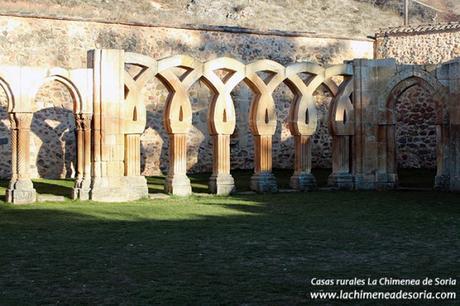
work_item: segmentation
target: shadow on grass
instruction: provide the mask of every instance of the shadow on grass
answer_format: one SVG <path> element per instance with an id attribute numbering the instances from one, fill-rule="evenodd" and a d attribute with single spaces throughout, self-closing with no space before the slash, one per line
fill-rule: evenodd
<path id="1" fill-rule="evenodd" d="M 423 188 L 432 188 L 435 174 L 435 170 L 423 169 L 402 169 L 398 171 L 400 183 L 400 187 Z M 37 179 L 33 182 L 35 188 L 39 194 L 50 194 L 59 195 L 71 198 L 74 181 L 70 179 L 63 180 Z M 251 170 L 234 170 L 231 172 L 235 181 L 236 190 L 240 192 L 250 191 L 250 179 L 253 173 Z M 193 193 L 209 193 L 208 182 L 211 173 L 189 174 Z M 165 193 L 164 188 L 165 176 L 152 176 L 146 178 L 148 186 L 149 193 Z M 292 175 L 292 170 L 280 169 L 275 169 L 274 174 L 277 179 L 278 185 L 280 189 L 290 189 L 289 182 Z M 326 187 L 328 178 L 332 169 L 313 169 L 312 172 L 316 179 L 318 187 Z M 0 194 L 4 194 L 4 189 L 8 188 L 8 180 L 0 180 Z"/>
<path id="2" fill-rule="evenodd" d="M 434 181 L 436 174 L 436 169 L 399 169 L 398 172 L 399 187 L 422 188 L 434 188 Z"/>
<path id="3" fill-rule="evenodd" d="M 234 178 L 236 190 L 240 192 L 250 191 L 250 179 L 253 174 L 252 170 L 234 170 L 230 172 Z M 208 183 L 211 173 L 197 173 L 195 174 L 189 174 L 188 176 L 191 182 L 193 193 L 209 193 Z M 293 172 L 292 170 L 284 169 L 276 169 L 273 171 L 277 181 L 278 185 L 280 189 L 290 189 L 289 183 Z M 152 176 L 147 178 L 149 193 L 164 193 L 164 188 L 165 176 Z M 319 187 L 323 187 L 327 186 L 327 179 L 332 170 L 328 169 L 313 169 L 312 172 L 316 179 Z"/>
<path id="4" fill-rule="evenodd" d="M 38 179 L 33 181 L 33 185 L 36 190 L 37 194 L 49 194 L 67 197 L 71 199 L 73 190 L 74 180 L 70 179 L 53 180 L 49 179 Z"/>
<path id="5" fill-rule="evenodd" d="M 460 214 L 457 195 L 449 193 L 423 192 L 381 192 L 377 198 L 373 192 L 319 192 L 313 193 L 262 195 L 239 195 L 232 197 L 205 197 L 175 198 L 159 201 L 139 201 L 131 203 L 101 204 L 84 202 L 14 207 L 0 204 L 0 253 L 2 272 L 0 276 L 0 304 L 54 304 L 64 301 L 69 304 L 223 304 L 280 305 L 309 304 L 308 292 L 317 289 L 308 285 L 311 278 L 393 277 L 398 278 L 455 277 L 460 271 L 458 258 Z"/>

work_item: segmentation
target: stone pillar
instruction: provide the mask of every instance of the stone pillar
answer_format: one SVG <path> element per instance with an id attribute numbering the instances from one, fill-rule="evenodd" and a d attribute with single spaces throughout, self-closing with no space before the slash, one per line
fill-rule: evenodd
<path id="1" fill-rule="evenodd" d="M 352 77 L 348 75 L 344 79 L 331 103 L 329 113 L 329 125 L 332 138 L 332 172 L 328 179 L 328 185 L 336 189 L 351 190 L 354 188 L 354 178 L 351 172 L 352 157 L 351 156 L 351 138 L 355 133 L 355 111 L 351 99 L 351 95 L 353 92 L 353 81 Z"/>
<path id="2" fill-rule="evenodd" d="M 141 176 L 140 165 L 140 135 L 136 134 L 125 134 L 125 156 L 130 157 L 125 159 L 125 176 Z"/>
<path id="3" fill-rule="evenodd" d="M 82 176 L 81 181 L 79 187 L 78 198 L 81 200 L 90 200 L 91 182 L 91 144 L 92 146 L 91 137 L 91 130 L 92 114 L 80 114 L 81 126 L 81 138 L 82 150 L 78 149 L 79 154 L 78 157 L 81 157 L 82 161 L 81 165 L 82 169 Z"/>
<path id="4" fill-rule="evenodd" d="M 254 160 L 255 168 L 250 184 L 251 189 L 257 192 L 277 192 L 278 190 L 276 179 L 272 172 L 272 137 L 275 133 L 277 120 L 275 104 L 274 105 L 273 93 L 280 83 L 284 81 L 286 73 L 285 68 L 278 63 L 270 60 L 260 60 L 246 66 L 246 78 L 245 80 L 254 93 L 254 98 L 251 104 L 249 123 L 250 128 L 254 141 Z M 257 74 L 261 72 L 272 74 L 263 79 Z"/>
<path id="5" fill-rule="evenodd" d="M 338 189 L 349 190 L 353 189 L 353 176 L 350 171 L 350 136 L 342 135 L 334 135 L 332 138 L 332 152 L 333 150 L 332 159 L 332 173 L 328 179 L 328 185 L 334 187 Z"/>
<path id="6" fill-rule="evenodd" d="M 131 192 L 135 197 L 140 198 L 148 196 L 148 191 L 147 182 L 144 176 L 141 175 L 141 165 L 140 161 L 141 153 L 141 144 L 140 139 L 141 135 L 138 133 L 134 134 L 125 134 L 125 181 L 127 185 L 131 186 Z"/>
<path id="7" fill-rule="evenodd" d="M 169 153 L 170 161 L 168 173 L 165 184 L 165 191 L 174 195 L 183 196 L 190 195 L 192 191 L 190 181 L 186 174 L 187 158 L 187 134 L 169 134 Z"/>
<path id="8" fill-rule="evenodd" d="M 295 160 L 294 173 L 290 180 L 290 186 L 294 189 L 304 191 L 312 190 L 316 189 L 316 180 L 311 171 L 311 135 L 294 135 L 295 147 Z"/>
<path id="9" fill-rule="evenodd" d="M 294 189 L 302 191 L 308 191 L 316 189 L 316 180 L 311 171 L 311 138 L 316 131 L 318 122 L 316 106 L 314 100 L 313 94 L 318 87 L 323 83 L 325 76 L 325 69 L 319 65 L 305 62 L 291 64 L 286 69 L 286 83 L 295 96 L 290 108 L 288 120 L 290 132 L 294 136 L 295 150 L 295 156 L 294 173 L 290 180 L 290 186 Z M 303 72 L 310 76 L 306 83 L 300 76 Z"/>
<path id="10" fill-rule="evenodd" d="M 438 189 L 460 192 L 460 59 L 455 59 L 440 66 L 437 71 L 437 78 L 445 84 L 447 84 L 447 96 L 438 103 L 443 106 L 444 110 L 441 114 L 442 118 L 439 118 L 437 124 L 437 171 L 435 179 L 435 188 Z M 436 93 L 433 97 L 442 97 L 442 93 Z"/>
<path id="11" fill-rule="evenodd" d="M 252 190 L 259 192 L 278 192 L 277 182 L 275 177 L 272 172 L 272 135 L 254 135 L 255 158 L 254 163 L 255 165 L 254 174 L 251 178 L 250 186 Z"/>
<path id="12" fill-rule="evenodd" d="M 450 188 L 450 183 L 451 169 L 449 165 L 450 163 L 450 155 L 455 156 L 451 153 L 455 153 L 455 131 L 450 129 L 448 125 L 438 124 L 436 127 L 437 140 L 436 153 L 436 173 L 434 187 L 437 190 L 443 190 L 448 191 Z"/>
<path id="13" fill-rule="evenodd" d="M 388 172 L 388 169 L 381 169 L 382 161 L 381 156 L 387 156 L 387 151 L 391 149 L 391 145 L 387 141 L 389 136 L 381 137 L 385 134 L 390 133 L 389 129 L 385 131 L 381 128 L 392 123 L 385 116 L 387 105 L 389 92 L 387 92 L 388 83 L 394 76 L 397 72 L 395 59 L 374 60 L 360 59 L 353 60 L 353 68 L 354 72 L 353 77 L 353 103 L 355 114 L 355 132 L 352 141 L 352 173 L 354 176 L 354 181 L 355 189 L 362 190 L 370 190 L 378 188 L 391 188 L 394 183 L 395 179 L 392 172 Z"/>
<path id="14" fill-rule="evenodd" d="M 458 118 L 453 122 L 451 123 L 450 128 L 450 133 L 451 145 L 450 150 L 451 166 L 449 190 L 456 192 L 460 192 L 460 106 L 458 106 L 458 100 L 455 115 Z"/>
<path id="15" fill-rule="evenodd" d="M 75 114 L 76 133 L 77 147 L 77 173 L 73 190 L 72 199 L 79 199 L 79 195 L 81 188 L 81 184 L 83 179 L 84 165 L 84 134 L 82 125 L 82 120 L 79 114 Z"/>
<path id="16" fill-rule="evenodd" d="M 11 137 L 13 159 L 12 157 L 12 178 L 7 191 L 6 194 L 7 201 L 14 204 L 23 204 L 36 202 L 36 192 L 31 181 L 29 173 L 30 163 L 29 165 L 30 155 L 30 129 L 33 113 L 10 113 L 11 128 L 12 132 Z"/>
<path id="17" fill-rule="evenodd" d="M 396 143 L 395 136 L 396 126 L 394 122 L 390 122 L 385 124 L 379 124 L 378 129 L 378 170 L 376 174 L 376 188 L 380 190 L 394 189 L 398 184 L 397 164 L 396 157 Z"/>
<path id="18" fill-rule="evenodd" d="M 233 176 L 230 173 L 230 135 L 212 135 L 213 143 L 213 154 L 214 158 L 213 163 L 213 173 L 210 179 L 209 183 L 209 187 L 211 192 L 219 195 L 227 195 L 233 192 L 235 188 Z"/>
<path id="19" fill-rule="evenodd" d="M 127 130 L 130 122 L 134 120 L 133 113 L 126 112 L 125 91 L 125 55 L 123 50 L 104 49 L 91 51 L 88 61 L 93 69 L 94 75 L 94 93 L 92 143 L 93 143 L 92 152 L 93 165 L 90 195 L 90 199 L 98 201 L 111 202 L 122 202 L 146 197 L 148 193 L 146 179 L 140 176 L 125 176 L 126 166 L 131 157 L 130 152 L 138 153 L 140 149 L 134 149 L 132 143 L 125 145 Z M 127 140 L 131 141 L 129 135 Z"/>
<path id="20" fill-rule="evenodd" d="M 230 138 L 235 129 L 236 123 L 235 109 L 231 95 L 231 92 L 236 85 L 244 79 L 245 73 L 245 65 L 231 58 L 222 57 L 208 62 L 204 64 L 203 73 L 205 82 L 214 94 L 209 107 L 208 116 L 208 126 L 213 142 L 213 173 L 209 181 L 209 188 L 211 192 L 220 195 L 227 195 L 231 193 L 235 190 L 234 180 L 230 173 L 231 166 L 230 161 Z M 223 70 L 227 71 L 224 81 L 214 72 L 218 70 Z"/>
<path id="21" fill-rule="evenodd" d="M 158 63 L 158 77 L 170 91 L 166 104 L 164 114 L 164 125 L 169 137 L 169 168 L 167 177 L 165 183 L 165 191 L 174 195 L 183 196 L 191 195 L 191 188 L 190 181 L 186 175 L 187 165 L 187 135 L 192 125 L 192 109 L 188 91 L 191 86 L 202 76 L 203 64 L 187 56 L 177 56 L 165 59 Z M 189 71 L 180 78 L 170 70 L 174 67 L 181 67 Z"/>

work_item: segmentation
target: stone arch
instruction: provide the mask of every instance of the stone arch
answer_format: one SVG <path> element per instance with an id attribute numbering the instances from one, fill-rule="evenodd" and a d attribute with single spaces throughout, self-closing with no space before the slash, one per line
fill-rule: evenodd
<path id="1" fill-rule="evenodd" d="M 185 196 L 191 194 L 191 188 L 190 181 L 186 174 L 187 170 L 187 135 L 192 126 L 192 106 L 189 95 L 189 88 L 202 77 L 203 65 L 201 62 L 187 55 L 179 55 L 166 58 L 158 61 L 158 71 L 156 76 L 167 88 L 169 92 L 166 103 L 164 114 L 164 125 L 169 137 L 169 165 L 168 174 L 165 183 L 165 191 L 172 194 Z M 170 69 L 179 68 L 185 69 L 186 72 L 179 77 Z"/>
<path id="2" fill-rule="evenodd" d="M 402 94 L 402 92 L 413 86 L 419 85 L 428 90 L 432 94 L 436 107 L 436 120 L 437 124 L 448 124 L 448 116 L 446 104 L 446 88 L 431 74 L 421 69 L 413 68 L 405 69 L 396 74 L 387 84 L 383 92 L 380 96 L 378 103 L 380 111 L 379 114 L 379 124 L 393 124 L 396 122 L 396 118 L 394 110 L 395 108 L 397 98 Z"/>
<path id="3" fill-rule="evenodd" d="M 35 85 L 31 91 L 31 95 L 32 99 L 35 98 L 42 86 L 48 83 L 55 81 L 65 86 L 69 92 L 72 98 L 73 106 L 73 110 L 74 114 L 81 114 L 83 109 L 84 109 L 82 97 L 78 88 L 70 78 L 61 74 L 52 74 L 45 77 L 39 82 Z M 33 111 L 33 106 L 32 109 Z"/>
<path id="4" fill-rule="evenodd" d="M 89 195 L 91 179 L 91 132 L 93 88 L 92 77 L 92 70 L 88 69 L 78 69 L 70 70 L 59 68 L 52 68 L 50 69 L 41 71 L 42 78 L 35 82 L 30 91 L 30 109 L 34 112 L 34 106 L 32 102 L 44 85 L 56 82 L 64 86 L 70 96 L 72 104 L 72 111 L 75 122 L 75 130 L 69 133 L 75 133 L 76 147 L 75 184 L 71 195 L 70 196 L 75 199 L 88 199 Z M 33 116 L 35 117 L 39 112 L 35 111 Z"/>
<path id="5" fill-rule="evenodd" d="M 338 88 L 330 89 L 334 90 L 333 97 L 329 106 L 328 119 L 328 125 L 332 141 L 332 172 L 328 179 L 328 185 L 335 188 L 342 189 L 352 189 L 354 186 L 354 181 L 352 173 L 352 138 L 354 134 L 354 107 L 352 102 L 353 84 L 353 74 L 352 65 L 346 63 L 328 67 L 325 72 L 325 79 L 332 82 L 332 78 L 337 76 L 344 77 Z"/>
<path id="6" fill-rule="evenodd" d="M 295 189 L 300 190 L 312 190 L 316 188 L 316 178 L 311 174 L 312 154 L 312 136 L 317 132 L 318 124 L 318 114 L 316 105 L 314 101 L 314 93 L 324 82 L 325 71 L 324 67 L 315 63 L 305 62 L 299 62 L 286 67 L 286 78 L 285 82 L 290 89 L 294 94 L 294 100 L 291 104 L 289 116 L 289 128 L 294 139 L 295 154 L 294 173 L 290 180 L 290 186 Z M 309 78 L 305 81 L 301 78 L 301 74 L 307 74 Z"/>
<path id="7" fill-rule="evenodd" d="M 15 102 L 15 98 L 11 88 L 8 82 L 6 81 L 0 76 L 0 86 L 3 90 L 6 96 L 7 102 L 7 110 L 8 112 L 12 112 Z"/>
<path id="8" fill-rule="evenodd" d="M 230 161 L 230 136 L 234 133 L 236 125 L 236 116 L 234 102 L 231 96 L 231 92 L 245 77 L 245 65 L 235 59 L 226 57 L 222 57 L 206 62 L 203 67 L 203 71 L 202 80 L 213 93 L 208 110 L 208 129 L 213 141 L 213 172 L 209 182 L 209 187 L 211 192 L 221 195 L 227 195 L 234 191 L 234 180 L 230 173 L 231 166 Z M 223 69 L 227 74 L 221 79 L 215 72 Z"/>
<path id="9" fill-rule="evenodd" d="M 124 173 L 126 176 L 141 177 L 141 157 L 143 150 L 141 139 L 142 134 L 146 128 L 147 122 L 147 112 L 143 96 L 147 82 L 154 78 L 157 71 L 157 61 L 147 56 L 130 52 L 124 52 L 124 72 L 123 76 L 124 84 L 124 100 L 122 106 L 122 110 L 123 114 L 121 120 L 123 121 L 124 147 Z M 138 69 L 133 69 L 134 66 Z"/>
<path id="10" fill-rule="evenodd" d="M 0 77 L 0 149 L 0 178 L 4 179 L 9 178 L 16 171 L 11 167 L 15 167 L 15 162 L 13 162 L 11 152 L 13 148 L 11 141 L 12 139 L 11 134 L 14 133 L 14 125 L 11 125 L 11 121 L 9 117 L 9 113 L 12 108 L 14 96 L 8 83 Z"/>
<path id="11" fill-rule="evenodd" d="M 435 104 L 436 146 L 436 166 L 435 188 L 442 189 L 447 188 L 448 176 L 448 169 L 446 169 L 446 161 L 448 158 L 448 136 L 449 122 L 446 104 L 446 88 L 431 74 L 421 69 L 413 67 L 409 69 L 405 69 L 396 74 L 387 84 L 378 101 L 379 110 L 378 119 L 379 126 L 378 131 L 379 143 L 382 143 L 379 152 L 379 173 L 386 176 L 385 185 L 380 188 L 386 188 L 398 185 L 397 166 L 396 123 L 396 102 L 401 95 L 410 88 L 416 86 L 420 86 L 429 92 Z"/>
<path id="12" fill-rule="evenodd" d="M 78 151 L 76 135 L 75 131 L 77 126 L 74 111 L 76 108 L 76 99 L 68 86 L 54 78 L 49 77 L 40 82 L 38 90 L 34 92 L 31 98 L 31 104 L 32 116 L 30 140 L 30 170 L 32 178 L 46 178 L 50 179 L 73 178 L 76 173 L 76 156 Z"/>
<path id="13" fill-rule="evenodd" d="M 254 94 L 249 113 L 249 127 L 254 139 L 254 174 L 251 178 L 251 189 L 260 192 L 278 191 L 276 179 L 272 172 L 272 148 L 273 136 L 276 130 L 277 120 L 275 105 L 273 94 L 274 90 L 285 80 L 285 67 L 275 61 L 269 60 L 259 60 L 246 65 L 245 82 Z M 258 73 L 266 73 L 270 74 L 264 80 Z"/>

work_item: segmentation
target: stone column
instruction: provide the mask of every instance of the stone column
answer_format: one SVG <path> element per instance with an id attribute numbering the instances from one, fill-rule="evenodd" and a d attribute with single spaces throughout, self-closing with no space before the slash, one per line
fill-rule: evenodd
<path id="1" fill-rule="evenodd" d="M 81 184 L 83 179 L 84 163 L 84 135 L 82 125 L 82 120 L 79 114 L 75 114 L 76 131 L 77 147 L 77 173 L 73 190 L 72 199 L 79 199 L 79 195 L 81 188 Z"/>
<path id="2" fill-rule="evenodd" d="M 186 196 L 191 194 L 191 188 L 190 181 L 186 175 L 187 165 L 187 135 L 192 125 L 192 108 L 188 92 L 190 88 L 202 75 L 202 63 L 197 61 L 190 57 L 186 56 L 177 56 L 165 59 L 158 63 L 159 70 L 158 77 L 168 89 L 170 93 L 166 102 L 164 114 L 164 125 L 169 137 L 169 167 L 164 189 L 168 193 L 180 196 Z M 189 71 L 180 78 L 170 70 L 174 67 L 181 67 Z"/>
<path id="3" fill-rule="evenodd" d="M 294 173 L 290 180 L 290 186 L 294 189 L 302 191 L 307 191 L 316 189 L 316 181 L 315 177 L 311 174 L 311 135 L 294 135 L 295 149 L 295 158 Z"/>
<path id="4" fill-rule="evenodd" d="M 380 190 L 394 189 L 398 184 L 397 164 L 396 157 L 396 144 L 395 137 L 396 125 L 392 122 L 385 123 L 387 124 L 380 123 L 378 127 L 378 149 L 377 147 L 378 155 L 378 170 L 376 174 L 376 188 Z"/>
<path id="5" fill-rule="evenodd" d="M 125 160 L 125 176 L 141 176 L 140 165 L 140 135 L 136 134 L 125 134 L 125 156 L 127 157 Z"/>
<path id="6" fill-rule="evenodd" d="M 236 123 L 235 109 L 231 95 L 231 92 L 238 83 L 244 79 L 245 73 L 245 65 L 231 58 L 222 57 L 208 62 L 204 64 L 203 74 L 205 82 L 214 94 L 209 107 L 208 116 L 208 126 L 210 134 L 213 140 L 213 173 L 209 181 L 209 188 L 211 192 L 220 195 L 227 195 L 231 193 L 235 190 L 234 179 L 230 173 L 231 167 L 230 156 L 231 152 L 230 147 L 230 138 L 235 129 Z M 223 80 L 214 71 L 223 70 L 228 71 Z"/>
<path id="7" fill-rule="evenodd" d="M 230 135 L 223 135 L 212 135 L 213 143 L 213 173 L 210 179 L 209 184 L 210 191 L 219 195 L 227 195 L 233 192 L 234 188 L 234 180 L 230 172 Z"/>
<path id="8" fill-rule="evenodd" d="M 349 190 L 354 189 L 354 178 L 351 172 L 352 157 L 351 142 L 351 138 L 355 133 L 355 112 L 353 104 L 351 100 L 351 95 L 353 92 L 353 81 L 352 77 L 348 75 L 344 79 L 331 103 L 329 113 L 329 125 L 332 138 L 332 172 L 328 179 L 328 185 L 336 189 Z"/>
<path id="9" fill-rule="evenodd" d="M 455 152 L 455 131 L 450 129 L 448 125 L 437 124 L 436 127 L 437 140 L 436 151 L 436 172 L 434 188 L 437 190 L 444 190 L 448 191 L 450 188 L 450 175 L 451 169 L 449 165 L 450 155 Z"/>
<path id="10" fill-rule="evenodd" d="M 458 100 L 455 112 L 453 112 L 457 118 L 450 124 L 450 137 L 451 141 L 450 150 L 450 157 L 451 169 L 449 177 L 450 181 L 448 186 L 450 191 L 456 192 L 460 192 L 460 106 L 458 106 Z"/>
<path id="11" fill-rule="evenodd" d="M 12 151 L 13 155 L 12 160 L 12 178 L 6 193 L 7 201 L 14 204 L 23 204 L 36 202 L 36 192 L 31 181 L 29 173 L 30 163 L 30 129 L 33 113 L 11 113 L 10 116 L 12 135 Z"/>
<path id="12" fill-rule="evenodd" d="M 81 114 L 82 134 L 82 144 L 83 148 L 82 152 L 82 156 L 83 164 L 82 162 L 83 169 L 81 185 L 80 184 L 79 199 L 82 200 L 90 200 L 91 182 L 91 166 L 92 168 L 91 159 L 91 144 L 92 146 L 91 137 L 91 130 L 92 114 Z"/>
<path id="13" fill-rule="evenodd" d="M 277 182 L 275 177 L 272 172 L 272 135 L 254 135 L 254 147 L 255 157 L 254 163 L 255 167 L 253 176 L 251 178 L 250 186 L 252 190 L 259 192 L 278 192 Z"/>
<path id="14" fill-rule="evenodd" d="M 437 79 L 448 85 L 444 96 L 441 91 L 433 94 L 433 98 L 440 99 L 437 104 L 441 106 L 442 110 L 438 115 L 437 126 L 437 171 L 435 179 L 435 189 L 447 190 L 456 192 L 460 192 L 460 98 L 460 59 L 455 59 L 440 66 L 437 70 Z"/>
<path id="15" fill-rule="evenodd" d="M 353 176 L 350 171 L 350 136 L 342 135 L 333 135 L 332 140 L 332 173 L 328 179 L 328 185 L 340 189 L 349 190 L 353 189 Z"/>
<path id="16" fill-rule="evenodd" d="M 186 196 L 192 193 L 190 181 L 186 174 L 187 166 L 187 135 L 180 133 L 173 134 L 169 134 L 169 161 L 170 161 L 168 173 L 165 184 L 165 191 L 174 195 L 182 196 Z"/>
<path id="17" fill-rule="evenodd" d="M 277 192 L 278 190 L 276 179 L 272 172 L 272 137 L 275 133 L 277 120 L 275 104 L 274 105 L 273 93 L 280 83 L 285 80 L 285 68 L 278 63 L 268 60 L 260 60 L 246 66 L 246 82 L 253 91 L 255 95 L 251 105 L 249 120 L 249 125 L 254 141 L 254 161 L 255 167 L 253 176 L 251 177 L 250 188 L 257 192 Z M 272 74 L 264 79 L 263 79 L 256 73 L 261 72 Z"/>
<path id="18" fill-rule="evenodd" d="M 125 134 L 125 178 L 126 185 L 130 186 L 131 190 L 130 192 L 134 197 L 139 198 L 148 197 L 148 192 L 147 181 L 145 177 L 141 175 L 141 164 L 140 160 L 141 154 L 141 143 L 140 139 L 141 135 L 139 132 L 135 134 Z"/>

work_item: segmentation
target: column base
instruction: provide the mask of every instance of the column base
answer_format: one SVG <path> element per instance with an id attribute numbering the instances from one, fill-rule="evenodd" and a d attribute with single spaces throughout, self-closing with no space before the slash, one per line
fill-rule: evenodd
<path id="1" fill-rule="evenodd" d="M 6 196 L 6 201 L 13 204 L 28 204 L 36 202 L 36 191 L 33 187 L 31 180 L 19 180 L 10 185 L 15 186 L 11 189 L 7 189 L 5 194 Z"/>
<path id="2" fill-rule="evenodd" d="M 348 173 L 334 173 L 329 176 L 328 181 L 328 185 L 333 188 L 341 190 L 353 190 L 354 186 L 354 179 L 352 174 Z"/>
<path id="3" fill-rule="evenodd" d="M 375 186 L 377 190 L 390 190 L 394 189 L 398 187 L 398 175 L 395 173 L 377 173 L 376 176 L 376 181 Z"/>
<path id="4" fill-rule="evenodd" d="M 354 189 L 357 190 L 376 190 L 375 175 L 355 175 L 354 178 Z"/>
<path id="5" fill-rule="evenodd" d="M 177 176 L 179 175 L 173 177 L 169 177 L 171 176 L 166 177 L 164 189 L 166 193 L 178 196 L 188 196 L 192 194 L 190 179 L 185 175 Z"/>
<path id="6" fill-rule="evenodd" d="M 317 187 L 316 180 L 314 176 L 310 173 L 303 173 L 299 174 L 294 174 L 290 179 L 290 187 L 297 190 L 302 191 L 311 191 L 316 189 Z"/>
<path id="7" fill-rule="evenodd" d="M 445 191 L 454 190 L 455 188 L 455 186 L 450 186 L 451 180 L 449 175 L 436 175 L 435 178 L 434 189 L 436 190 Z M 457 186 L 458 187 L 457 191 L 460 191 L 460 183 L 458 183 Z"/>
<path id="8" fill-rule="evenodd" d="M 250 185 L 250 189 L 257 192 L 261 193 L 272 192 L 277 192 L 278 190 L 277 182 L 275 176 L 270 172 L 266 172 L 264 173 L 254 174 L 251 178 Z"/>
<path id="9" fill-rule="evenodd" d="M 91 189 L 89 193 L 89 197 L 91 200 L 103 202 L 123 202 L 136 200 L 148 197 L 148 190 L 146 178 L 142 176 L 125 176 L 121 177 L 99 177 L 93 178 Z"/>
<path id="10" fill-rule="evenodd" d="M 210 192 L 219 195 L 228 195 L 234 192 L 235 190 L 234 178 L 229 174 L 224 175 L 220 174 L 222 175 L 212 175 L 210 178 L 209 182 L 209 186 Z"/>
<path id="11" fill-rule="evenodd" d="M 89 200 L 90 198 L 91 186 L 91 182 L 88 180 L 84 180 L 80 182 L 76 182 L 72 192 L 72 199 L 77 200 Z"/>

